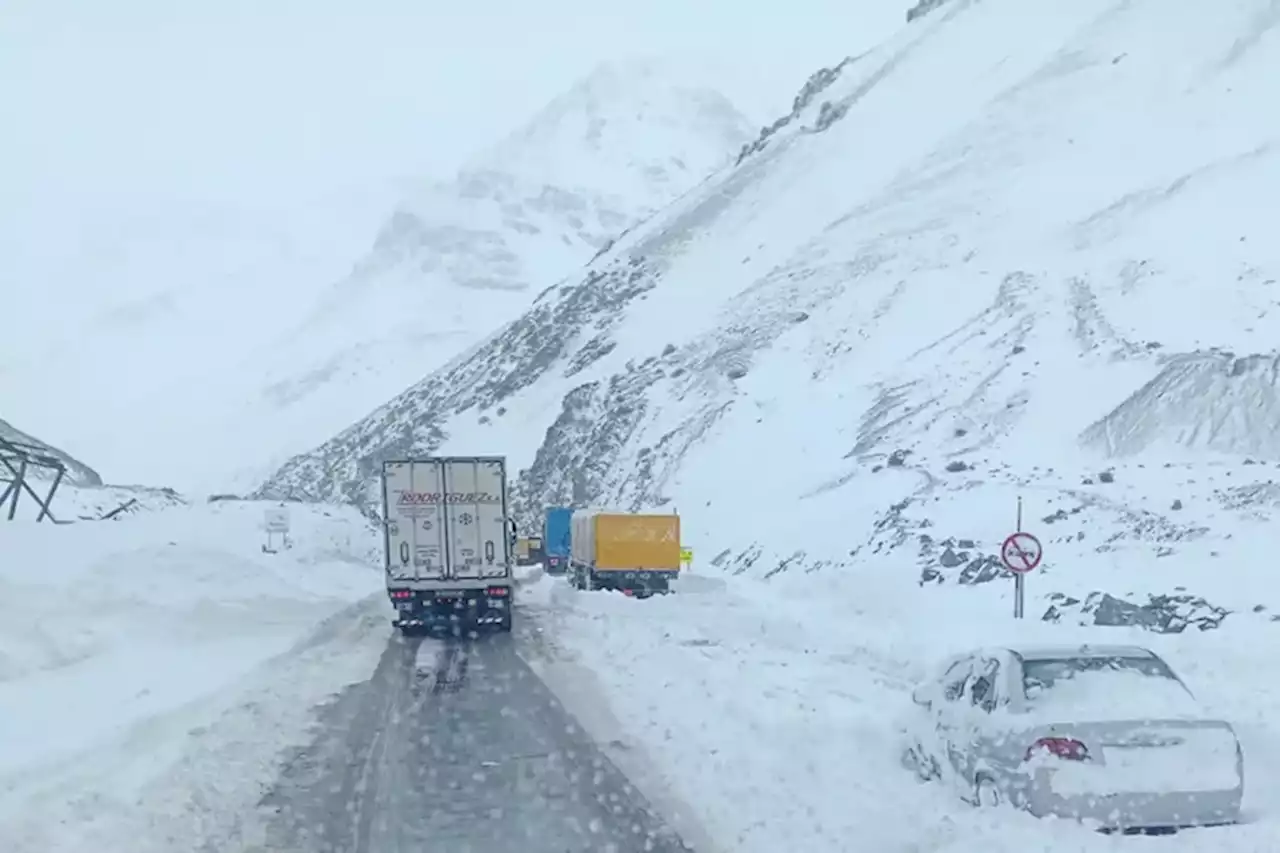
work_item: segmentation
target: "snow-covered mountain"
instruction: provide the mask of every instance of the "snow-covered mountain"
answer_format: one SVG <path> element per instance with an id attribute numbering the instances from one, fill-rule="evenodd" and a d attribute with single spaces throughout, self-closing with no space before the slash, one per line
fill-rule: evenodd
<path id="1" fill-rule="evenodd" d="M 348 271 L 352 259 L 367 246 L 388 203 L 377 193 L 317 200 L 304 214 L 286 209 L 262 209 L 250 198 L 241 203 L 182 198 L 147 199 L 104 209 L 72 207 L 33 217 L 7 257 L 3 276 L 13 282 L 12 332 L 0 342 L 0 394 L 7 411 L 30 431 L 80 457 L 93 459 L 106 478 L 184 484 L 192 472 L 229 467 L 227 460 L 215 458 L 202 421 L 227 403 L 222 388 L 254 388 L 260 377 L 243 371 L 238 361 L 279 335 L 281 319 L 315 298 L 318 287 Z"/>
<path id="2" fill-rule="evenodd" d="M 690 546 L 725 569 L 753 574 L 894 568 L 905 585 L 989 581 L 992 556 L 1015 522 L 1015 496 L 1026 498 L 1026 521 L 1046 539 L 1048 583 L 1033 582 L 1030 611 L 1054 619 L 1098 619 L 1098 593 L 1127 599 L 1160 626 L 1184 624 L 1217 606 L 1240 612 L 1265 603 L 1270 587 L 1242 582 L 1205 604 L 1206 565 L 1263 560 L 1232 531 L 1272 512 L 1271 467 L 1246 463 L 1280 459 L 1276 295 L 1280 253 L 1269 231 L 1280 180 L 1280 114 L 1271 108 L 1280 61 L 1274 5 L 1259 0 L 1221 6 L 1151 0 L 1065 0 L 1029 5 L 1007 0 L 921 4 L 901 33 L 875 51 L 815 73 L 790 113 L 767 127 L 734 164 L 602 253 L 583 275 L 547 291 L 514 323 L 270 477 L 261 496 L 370 502 L 379 459 L 413 452 L 506 453 L 521 471 L 516 490 L 526 523 L 546 503 L 678 508 Z M 1143 567 L 1117 582 L 1115 569 Z M 1142 591 L 1169 595 L 1153 604 Z"/>
<path id="3" fill-rule="evenodd" d="M 151 289 L 111 302 L 60 338 L 42 343 L 39 356 L 7 368 L 4 378 L 24 413 L 43 430 L 56 427 L 58 439 L 133 479 L 206 489 L 248 487 L 293 454 L 322 439 L 520 314 L 538 292 L 579 269 L 618 234 L 691 188 L 728 160 L 753 133 L 752 125 L 726 98 L 660 63 L 633 61 L 602 65 L 449 181 L 411 187 L 378 229 L 350 228 L 365 243 L 346 275 L 320 275 L 334 268 L 330 246 L 307 252 L 256 220 L 238 225 L 259 236 L 244 253 L 259 265 L 198 274 L 199 288 L 150 274 Z M 192 263 L 219 254 L 190 239 L 175 241 L 170 251 Z M 124 264 L 123 249 L 104 236 L 99 251 L 107 261 Z M 242 237 L 235 222 L 211 220 L 209 242 L 229 228 Z M 40 392 L 51 379 L 75 392 L 54 399 Z M 109 344 L 110 356 L 72 344 L 86 338 Z M 339 221 L 325 222 L 307 233 L 337 234 Z M 105 415 L 92 420 L 73 416 L 83 407 Z M 128 394 L 115 393 L 121 376 L 128 376 Z M 348 247 L 353 235 L 345 232 L 337 242 Z"/>

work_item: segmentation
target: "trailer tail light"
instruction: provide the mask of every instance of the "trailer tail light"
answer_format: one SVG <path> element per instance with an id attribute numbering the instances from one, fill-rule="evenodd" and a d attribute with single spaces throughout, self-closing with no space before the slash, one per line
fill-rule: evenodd
<path id="1" fill-rule="evenodd" d="M 395 599 L 408 599 L 412 597 L 412 590 L 391 590 L 389 593 L 390 598 Z"/>
<path id="2" fill-rule="evenodd" d="M 1089 752 L 1085 744 L 1075 738 L 1061 737 L 1044 737 L 1039 739 L 1028 748 L 1025 759 L 1030 760 L 1038 753 L 1047 753 L 1061 759 L 1077 761 L 1084 761 L 1090 758 Z"/>
<path id="3" fill-rule="evenodd" d="M 507 596 L 509 592 L 508 587 L 490 587 L 486 590 L 486 594 L 491 597 L 500 597 Z"/>
<path id="4" fill-rule="evenodd" d="M 622 591 L 625 596 L 633 596 L 635 593 L 635 591 L 631 589 L 623 589 Z"/>

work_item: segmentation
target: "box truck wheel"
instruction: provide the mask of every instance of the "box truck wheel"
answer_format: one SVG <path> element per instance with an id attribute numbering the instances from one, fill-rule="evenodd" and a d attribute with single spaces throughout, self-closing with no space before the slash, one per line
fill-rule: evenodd
<path id="1" fill-rule="evenodd" d="M 513 623 L 513 618 L 512 614 L 508 612 L 503 617 L 499 624 L 499 631 L 509 633 L 512 631 Z"/>

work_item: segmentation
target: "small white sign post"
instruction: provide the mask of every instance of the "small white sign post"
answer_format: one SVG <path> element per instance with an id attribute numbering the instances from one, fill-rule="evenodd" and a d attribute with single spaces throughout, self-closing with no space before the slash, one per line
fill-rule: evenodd
<path id="1" fill-rule="evenodd" d="M 289 511 L 284 508 L 272 508 L 264 511 L 264 521 L 263 528 L 266 533 L 267 541 L 261 548 L 264 553 L 277 553 L 274 540 L 277 533 L 281 538 L 281 548 L 287 548 L 291 545 L 287 536 L 290 528 Z"/>
<path id="2" fill-rule="evenodd" d="M 1034 535 L 1022 531 L 1022 499 L 1018 498 L 1018 502 L 1016 531 L 1005 539 L 1001 547 L 1001 560 L 1006 569 L 1014 575 L 1015 589 L 1014 617 L 1018 619 L 1024 618 L 1025 595 L 1025 576 L 1039 566 L 1043 557 L 1043 548 L 1041 542 Z"/>

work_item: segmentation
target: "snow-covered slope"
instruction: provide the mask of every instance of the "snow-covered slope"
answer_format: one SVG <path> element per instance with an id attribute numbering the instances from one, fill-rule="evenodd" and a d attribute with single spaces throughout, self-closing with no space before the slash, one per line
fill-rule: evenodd
<path id="1" fill-rule="evenodd" d="M 1209 522 L 1171 515 L 1171 489 L 1197 495 L 1195 466 L 1182 481 L 1126 494 L 1093 475 L 1108 465 L 1204 464 L 1209 457 L 1275 456 L 1274 290 L 1280 251 L 1268 237 L 1270 204 L 1280 184 L 1280 116 L 1267 106 L 1275 99 L 1276 19 L 1266 2 L 1228 7 L 1148 1 L 1039 3 L 1034 9 L 1011 1 L 945 2 L 871 53 L 817 74 L 790 115 L 770 126 L 738 163 L 600 256 L 583 278 L 550 290 L 521 319 L 316 449 L 294 459 L 262 487 L 262 494 L 365 500 L 380 458 L 408 452 L 505 452 L 523 469 L 517 491 L 529 519 L 544 502 L 678 508 L 697 551 L 734 570 L 762 574 L 907 565 L 910 584 L 989 556 L 1013 523 L 1015 494 L 1028 496 L 1028 519 L 1063 511 L 1110 564 L 1129 549 L 1186 566 L 1185 586 L 1206 596 L 1201 553 L 1172 531 L 1208 525 L 1204 547 L 1240 561 L 1255 560 Z M 1101 579 L 1084 570 L 1035 584 L 1036 597 L 1059 592 L 1080 600 L 1099 589 Z M 1118 597 L 1138 586 L 1108 582 Z"/>
<path id="2" fill-rule="evenodd" d="M 116 266 L 151 283 L 145 295 L 133 281 L 123 297 L 88 320 L 78 335 L 105 343 L 108 354 L 51 340 L 57 357 L 13 364 L 4 378 L 14 389 L 14 405 L 35 427 L 99 461 L 109 475 L 188 488 L 231 489 L 250 487 L 290 456 L 329 435 L 521 313 L 539 291 L 576 272 L 612 238 L 693 186 L 728 158 L 752 135 L 752 126 L 724 97 L 685 78 L 679 70 L 654 63 L 630 62 L 602 66 L 489 151 L 481 153 L 450 182 L 410 187 L 376 232 L 353 225 L 336 243 L 349 249 L 346 269 L 334 269 L 332 248 L 290 245 L 272 228 L 251 220 L 257 242 L 240 254 L 259 261 L 245 269 L 200 270 L 191 281 L 174 281 L 122 256 L 103 234 L 106 282 Z M 167 251 L 201 265 L 213 252 L 206 243 L 244 235 L 219 233 L 235 224 L 211 220 L 204 241 L 178 240 Z M 52 380 L 75 392 L 53 397 L 40 392 Z M 337 232 L 337 222 L 309 230 L 314 237 Z M 77 405 L 101 413 L 94 419 L 74 418 Z M 201 235 L 201 223 L 182 223 L 190 232 Z M 128 377 L 128 394 L 118 393 L 121 377 Z"/>

